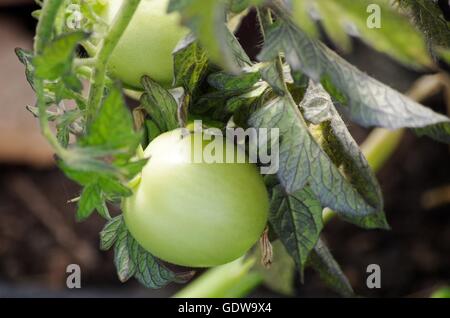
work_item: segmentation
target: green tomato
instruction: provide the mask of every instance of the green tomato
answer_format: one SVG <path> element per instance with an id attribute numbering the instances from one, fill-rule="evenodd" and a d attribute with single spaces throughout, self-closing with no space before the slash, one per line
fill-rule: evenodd
<path id="1" fill-rule="evenodd" d="M 141 89 L 140 79 L 144 75 L 148 75 L 154 80 L 165 86 L 170 86 L 173 79 L 173 65 L 172 52 L 178 42 L 190 31 L 180 25 L 180 17 L 178 13 L 167 14 L 166 12 L 169 0 L 142 0 L 127 28 L 118 43 L 111 56 L 108 64 L 110 74 L 115 77 L 121 80 L 126 86 L 137 89 Z M 109 0 L 103 16 L 110 25 L 120 8 L 124 0 Z"/>
<path id="2" fill-rule="evenodd" d="M 205 148 L 216 142 L 223 141 L 223 147 L 216 146 L 222 159 L 231 148 L 240 156 L 245 156 L 244 152 L 230 143 L 226 143 L 222 137 L 210 141 L 196 142 L 194 138 L 200 138 L 200 133 L 183 134 L 181 128 L 158 136 L 145 150 L 145 155 L 149 160 L 142 172 L 140 181 L 133 189 L 133 195 L 123 201 L 122 207 L 125 222 L 130 232 L 140 245 L 158 258 L 173 264 L 191 267 L 210 267 L 230 262 L 242 256 L 258 239 L 266 226 L 269 207 L 268 195 L 263 179 L 254 164 L 233 162 L 229 163 L 208 163 L 194 160 L 195 156 L 199 156 Z"/>

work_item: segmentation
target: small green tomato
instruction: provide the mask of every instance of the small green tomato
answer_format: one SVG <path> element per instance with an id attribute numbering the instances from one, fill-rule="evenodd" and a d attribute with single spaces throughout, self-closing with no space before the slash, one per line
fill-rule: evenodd
<path id="1" fill-rule="evenodd" d="M 128 87 L 137 89 L 141 89 L 140 79 L 143 75 L 147 75 L 164 86 L 170 86 L 173 79 L 173 67 L 172 52 L 177 44 L 184 36 L 188 34 L 188 29 L 180 25 L 180 17 L 178 13 L 166 13 L 169 0 L 142 0 L 128 26 L 111 56 L 108 64 L 111 75 L 119 79 Z M 118 11 L 125 0 L 108 0 L 104 14 L 107 23 L 111 24 Z"/>
<path id="2" fill-rule="evenodd" d="M 248 163 L 207 163 L 203 160 L 198 163 L 204 150 L 213 143 L 222 141 L 216 149 L 221 149 L 219 157 L 224 155 L 232 149 L 240 156 L 246 156 L 242 151 L 221 137 L 209 141 L 197 142 L 202 135 L 198 133 L 185 134 L 180 128 L 163 134 L 156 138 L 145 151 L 145 155 L 150 159 L 142 171 L 140 182 L 134 187 L 132 196 L 124 200 L 123 205 L 124 219 L 131 234 L 144 248 L 157 257 L 171 263 L 191 267 L 212 267 L 232 261 L 240 257 L 258 240 L 266 225 L 268 215 L 269 203 L 267 191 L 264 182 L 255 165 Z"/>

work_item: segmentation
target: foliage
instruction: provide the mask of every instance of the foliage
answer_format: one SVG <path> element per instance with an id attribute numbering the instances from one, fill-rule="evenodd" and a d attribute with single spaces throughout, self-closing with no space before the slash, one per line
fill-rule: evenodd
<path id="1" fill-rule="evenodd" d="M 95 210 L 108 221 L 100 235 L 102 250 L 114 247 L 116 268 L 121 282 L 133 277 L 147 287 L 156 289 L 170 282 L 184 282 L 190 275 L 175 273 L 145 250 L 131 237 L 121 216 L 110 217 L 108 205 L 117 204 L 132 193 L 130 189 L 146 162 L 136 151 L 159 134 L 198 118 L 211 125 L 221 128 L 231 125 L 260 128 L 279 128 L 280 142 L 280 170 L 267 184 L 271 196 L 270 237 L 280 239 L 274 256 L 290 254 L 291 260 L 284 258 L 283 264 L 295 264 L 301 276 L 306 265 L 315 268 L 329 285 L 345 297 L 354 294 L 347 279 L 319 236 L 323 228 L 322 213 L 324 208 L 333 209 L 342 218 L 364 228 L 389 228 L 383 209 L 381 190 L 372 171 L 341 117 L 345 115 L 353 121 L 366 127 L 411 128 L 419 135 L 426 135 L 442 142 L 450 143 L 450 119 L 427 108 L 362 72 L 339 56 L 319 40 L 317 21 L 311 18 L 311 11 L 318 13 L 324 29 L 337 46 L 345 50 L 350 49 L 351 41 L 345 26 L 350 23 L 353 31 L 371 46 L 414 68 L 432 67 L 432 58 L 425 48 L 448 53 L 450 40 L 449 24 L 433 1 L 399 0 L 395 6 L 390 6 L 387 0 L 328 0 L 268 1 L 242 0 L 204 1 L 196 0 L 170 1 L 168 11 L 181 13 L 182 22 L 193 30 L 173 51 L 174 83 L 169 90 L 146 76 L 142 80 L 144 91 L 140 98 L 140 120 L 134 120 L 124 97 L 124 90 L 116 79 L 109 77 L 106 67 L 109 55 L 140 1 L 127 1 L 122 9 L 124 13 L 109 31 L 98 14 L 105 2 L 98 0 L 86 1 L 46 0 L 35 16 L 39 17 L 34 52 L 16 50 L 18 57 L 25 66 L 26 76 L 37 95 L 37 105 L 27 107 L 40 121 L 43 133 L 55 150 L 59 165 L 66 175 L 83 187 L 78 201 L 77 220 L 86 220 Z M 257 61 L 251 61 L 227 25 L 227 17 L 242 12 L 256 7 L 264 42 Z M 377 30 L 366 28 L 368 2 L 378 4 L 383 11 L 383 29 Z M 84 20 L 75 30 L 67 26 L 67 7 L 78 3 Z M 91 57 L 81 57 L 78 47 L 83 47 Z M 285 292 L 293 291 L 288 285 L 274 287 Z M 49 129 L 51 120 L 57 127 L 56 135 Z M 69 100 L 75 104 L 74 109 L 64 107 Z M 86 97 L 84 86 L 91 92 Z M 411 21 L 405 13 L 415 17 Z"/>

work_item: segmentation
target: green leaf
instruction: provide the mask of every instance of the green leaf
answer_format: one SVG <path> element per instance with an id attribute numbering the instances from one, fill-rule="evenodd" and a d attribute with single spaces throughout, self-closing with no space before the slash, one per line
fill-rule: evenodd
<path id="1" fill-rule="evenodd" d="M 231 12 L 235 13 L 239 13 L 243 11 L 248 8 L 253 1 L 251 0 L 229 0 L 229 8 Z"/>
<path id="2" fill-rule="evenodd" d="M 119 231 L 121 228 L 123 221 L 123 219 L 122 214 L 111 219 L 106 223 L 104 227 L 100 233 L 100 249 L 104 251 L 109 250 L 114 244 L 118 238 Z"/>
<path id="3" fill-rule="evenodd" d="M 55 80 L 70 72 L 72 66 L 72 62 L 76 47 L 80 41 L 86 39 L 88 35 L 83 32 L 70 32 L 62 35 L 58 37 L 46 47 L 41 55 L 37 56 L 32 60 L 35 67 L 35 75 L 43 79 L 51 80 Z"/>
<path id="4" fill-rule="evenodd" d="M 244 73 L 237 75 L 230 74 L 225 72 L 220 72 L 209 75 L 207 79 L 209 84 L 215 88 L 219 90 L 236 91 L 247 91 L 253 87 L 260 79 L 261 77 L 260 73 L 256 71 L 257 72 L 252 72 Z"/>
<path id="5" fill-rule="evenodd" d="M 94 159 L 86 159 L 86 161 L 83 159 L 70 159 L 69 155 L 69 160 L 65 161 L 58 161 L 58 166 L 64 173 L 68 178 L 74 181 L 83 186 L 87 186 L 87 185 L 92 183 L 97 182 L 98 178 L 102 176 L 106 176 L 110 177 L 116 175 L 116 169 L 110 165 Z M 85 158 L 90 158 L 87 154 Z M 75 155 L 77 158 L 78 156 L 76 153 Z M 69 154 L 73 154 L 70 151 Z"/>
<path id="6" fill-rule="evenodd" d="M 279 129 L 279 139 L 271 142 L 278 142 L 279 148 L 279 168 L 277 173 L 279 181 L 289 195 L 303 189 L 307 183 L 313 192 L 324 207 L 329 207 L 347 216 L 363 216 L 371 214 L 375 211 L 354 188 L 351 184 L 341 173 L 326 153 L 319 145 L 310 133 L 298 108 L 289 96 L 273 99 L 262 108 L 254 113 L 249 120 L 250 125 L 257 128 Z M 266 145 L 258 145 L 261 147 Z"/>
<path id="7" fill-rule="evenodd" d="M 15 51 L 15 52 L 19 59 L 22 64 L 25 65 L 25 72 L 27 80 L 33 89 L 34 89 L 34 78 L 33 80 L 35 70 L 34 67 L 32 60 L 33 62 L 33 53 L 19 48 L 18 47 Z"/>
<path id="8" fill-rule="evenodd" d="M 113 176 L 119 176 L 120 174 L 118 169 L 105 161 L 106 158 L 110 158 L 122 153 L 115 150 L 105 150 L 100 147 L 82 147 L 74 146 L 69 149 L 66 155 L 64 163 L 60 163 L 60 167 L 64 170 L 71 170 L 72 173 L 79 176 L 78 173 L 89 173 Z"/>
<path id="9" fill-rule="evenodd" d="M 128 247 L 128 241 L 130 240 L 134 241 L 134 240 L 129 233 L 126 227 L 125 222 L 121 222 L 121 223 L 117 231 L 117 236 L 114 249 L 114 262 L 119 279 L 121 282 L 125 282 L 135 275 L 136 271 L 136 267 L 134 262 L 132 261 L 129 248 Z"/>
<path id="10" fill-rule="evenodd" d="M 97 116 L 91 125 L 88 129 L 88 134 L 81 139 L 80 143 L 83 147 L 90 146 L 96 146 L 106 150 L 114 150 L 122 153 L 116 157 L 121 157 L 128 158 L 134 154 L 136 148 L 140 141 L 141 136 L 134 131 L 134 126 L 132 116 L 124 101 L 120 91 L 114 86 L 107 95 Z"/>
<path id="11" fill-rule="evenodd" d="M 128 230 L 122 216 L 118 216 L 110 220 L 105 226 L 100 235 L 101 239 L 101 249 L 105 250 L 110 248 L 114 243 L 114 253 L 115 251 L 114 261 L 118 276 L 121 282 L 125 282 L 134 276 L 141 284 L 148 288 L 160 288 L 173 281 L 177 282 L 179 278 L 176 274 L 160 264 L 156 258 L 142 248 L 132 236 Z"/>
<path id="12" fill-rule="evenodd" d="M 264 82 L 260 82 L 255 85 L 253 89 L 248 92 L 237 96 L 232 97 L 226 101 L 225 108 L 225 113 L 235 114 L 243 108 L 247 110 L 254 105 L 255 105 L 254 109 L 258 108 L 259 104 L 263 102 L 265 95 L 268 90 L 268 86 Z"/>
<path id="13" fill-rule="evenodd" d="M 284 81 L 280 76 L 279 72 L 277 68 L 277 63 L 273 61 L 273 62 L 266 63 L 261 67 L 260 71 L 262 79 L 268 83 L 272 88 L 277 95 L 281 96 L 285 96 L 285 82 L 292 82 L 291 78 L 288 81 L 289 72 L 285 72 Z"/>
<path id="14" fill-rule="evenodd" d="M 131 195 L 132 195 L 132 191 L 116 179 L 109 177 L 100 177 L 98 180 L 99 185 L 104 193 L 109 196 L 127 197 Z"/>
<path id="15" fill-rule="evenodd" d="M 83 190 L 78 203 L 78 207 L 76 217 L 78 221 L 82 221 L 88 218 L 100 204 L 102 204 L 103 200 L 101 191 L 97 184 L 93 183 L 87 185 Z"/>
<path id="16" fill-rule="evenodd" d="M 68 178 L 76 182 L 81 185 L 85 186 L 89 184 L 94 180 L 97 178 L 97 174 L 94 172 L 88 171 L 90 172 L 76 170 L 69 166 L 64 162 L 62 161 L 58 161 L 58 166 L 64 173 Z"/>
<path id="17" fill-rule="evenodd" d="M 322 44 L 310 38 L 293 24 L 286 21 L 285 23 L 276 25 L 268 32 L 266 43 L 259 57 L 262 61 L 270 61 L 278 55 L 279 51 L 283 51 L 288 62 L 294 71 L 301 71 L 315 81 L 328 80 L 345 98 L 345 103 L 336 104 L 340 110 L 348 115 L 355 121 L 364 126 L 378 126 L 393 129 L 405 127 L 412 128 L 420 128 L 420 133 L 444 142 L 450 142 L 450 119 L 419 104 L 391 88 L 370 77 L 353 66 Z"/>
<path id="18" fill-rule="evenodd" d="M 112 219 L 111 218 L 108 207 L 105 200 L 101 200 L 103 201 L 98 205 L 96 207 L 97 213 L 105 219 L 108 220 Z"/>
<path id="19" fill-rule="evenodd" d="M 45 85 L 46 90 L 45 92 L 48 105 L 49 104 L 58 104 L 63 100 L 71 100 L 75 101 L 80 111 L 86 109 L 87 102 L 85 97 L 80 93 L 81 87 L 81 83 L 75 75 L 71 74 L 65 74 L 62 80 L 55 81 L 51 82 L 46 82 Z M 72 77 L 72 80 L 68 79 Z"/>
<path id="20" fill-rule="evenodd" d="M 226 25 L 225 5 L 224 1 L 184 0 L 182 1 L 176 0 L 170 0 L 168 12 L 179 11 L 182 16 L 184 24 L 191 29 L 207 52 L 212 61 L 218 64 L 227 70 L 233 73 L 239 73 L 242 65 L 240 63 L 243 57 L 242 55 L 236 55 L 236 53 L 242 53 L 242 49 Z"/>
<path id="21" fill-rule="evenodd" d="M 318 37 L 319 35 L 318 29 L 316 23 L 313 19 L 311 15 L 312 8 L 314 3 L 310 0 L 293 0 L 292 3 L 292 14 L 294 22 L 304 31 L 311 37 Z"/>
<path id="22" fill-rule="evenodd" d="M 205 51 L 201 48 L 196 40 L 194 35 L 190 34 L 179 42 L 173 53 L 174 63 L 174 86 L 182 86 L 187 91 L 192 94 L 200 83 L 208 67 L 208 60 Z"/>
<path id="23" fill-rule="evenodd" d="M 148 118 L 145 122 L 145 124 L 147 131 L 148 137 L 149 143 L 161 134 L 161 132 L 159 128 L 155 123 L 153 120 L 148 120 Z"/>
<path id="24" fill-rule="evenodd" d="M 66 148 L 69 144 L 70 138 L 71 125 L 80 118 L 82 113 L 77 109 L 66 111 L 63 114 L 55 116 L 54 120 L 56 121 L 57 137 L 61 145 Z M 51 118 L 49 116 L 49 121 Z"/>
<path id="25" fill-rule="evenodd" d="M 310 252 L 315 246 L 323 227 L 322 218 L 322 207 L 310 189 L 306 187 L 291 194 L 286 194 L 281 186 L 276 186 L 272 192 L 270 212 L 269 220 L 274 230 L 290 255 L 291 255 L 299 269 L 301 277 L 303 277 L 303 270 Z"/>
<path id="26" fill-rule="evenodd" d="M 138 160 L 132 160 L 124 164 L 118 166 L 121 172 L 128 180 L 133 178 L 135 176 L 140 172 L 141 172 L 146 163 L 147 163 L 148 159 L 142 159 Z"/>
<path id="27" fill-rule="evenodd" d="M 128 247 L 132 261 L 136 269 L 135 278 L 143 285 L 148 288 L 160 288 L 175 280 L 176 279 L 176 275 L 158 262 L 155 257 L 146 251 L 129 235 Z"/>
<path id="28" fill-rule="evenodd" d="M 355 296 L 352 288 L 347 278 L 334 258 L 322 240 L 319 239 L 308 260 L 308 265 L 314 268 L 319 274 L 322 280 L 332 289 L 339 294 L 344 297 L 353 297 Z"/>
<path id="29" fill-rule="evenodd" d="M 424 37 L 409 20 L 406 16 L 400 13 L 397 9 L 393 7 L 391 2 L 387 0 L 365 0 L 359 1 L 346 0 L 342 1 L 333 1 L 345 10 L 345 18 L 354 23 L 362 39 L 377 50 L 388 54 L 406 65 L 418 68 L 424 67 L 432 67 L 433 63 L 430 57 Z M 372 4 L 376 4 L 380 6 L 381 10 L 381 28 L 367 28 L 367 8 Z"/>
<path id="30" fill-rule="evenodd" d="M 248 115 L 253 108 L 258 108 L 263 101 L 267 91 L 269 91 L 268 86 L 265 82 L 259 81 L 249 90 L 245 87 L 246 89 L 241 91 L 234 89 L 218 91 L 203 95 L 191 109 L 193 113 L 202 114 L 202 118 L 206 114 L 210 114 L 213 120 L 227 122 L 232 115 L 239 117 L 239 123 L 246 127 L 246 123 Z"/>
<path id="31" fill-rule="evenodd" d="M 257 66 L 253 67 L 245 67 L 243 72 L 237 75 L 230 74 L 225 72 L 219 72 L 210 74 L 207 79 L 208 83 L 215 88 L 211 92 L 204 94 L 191 105 L 190 111 L 194 114 L 201 114 L 204 118 L 207 114 L 214 120 L 221 121 L 225 123 L 229 120 L 232 115 L 238 115 L 242 120 L 241 124 L 245 125 L 246 115 L 253 106 L 257 106 L 263 99 L 269 87 L 265 82 L 260 80 L 261 76 Z"/>
<path id="32" fill-rule="evenodd" d="M 57 138 L 62 147 L 66 148 L 67 147 L 69 143 L 70 133 L 68 126 L 59 126 L 61 127 L 57 127 Z"/>
<path id="33" fill-rule="evenodd" d="M 82 91 L 83 87 L 81 80 L 74 74 L 66 74 L 62 79 L 63 82 L 65 87 L 74 92 L 80 93 Z"/>
<path id="34" fill-rule="evenodd" d="M 440 46 L 449 47 L 450 41 L 450 23 L 446 21 L 436 1 L 424 0 L 397 0 L 402 7 L 408 9 L 411 16 L 413 17 L 414 21 L 432 44 Z"/>
<path id="35" fill-rule="evenodd" d="M 315 1 L 307 1 L 321 16 L 324 27 L 327 33 L 339 46 L 345 50 L 351 49 L 351 41 L 346 31 L 350 24 L 362 39 L 377 50 L 388 54 L 404 64 L 417 68 L 424 66 L 432 66 L 432 61 L 428 53 L 426 44 L 422 35 L 411 23 L 407 17 L 399 12 L 386 0 L 319 0 Z M 371 15 L 367 11 L 370 5 L 378 5 L 380 9 L 380 28 L 368 28 L 368 17 Z"/>
<path id="36" fill-rule="evenodd" d="M 305 118 L 314 124 L 310 126 L 310 130 L 327 154 L 340 169 L 354 187 L 375 210 L 376 213 L 361 217 L 357 216 L 347 217 L 348 220 L 360 226 L 367 228 L 381 228 L 385 229 L 389 228 L 383 210 L 383 199 L 381 190 L 374 174 L 359 147 L 349 132 L 345 123 L 341 118 L 335 108 L 330 96 L 320 84 L 315 84 L 311 80 L 308 89 L 300 106 L 303 109 Z"/>
<path id="37" fill-rule="evenodd" d="M 342 12 L 336 12 L 334 5 L 335 5 L 335 1 L 333 0 L 328 1 L 328 3 L 324 3 L 324 1 L 319 0 L 314 2 L 317 6 L 322 18 L 321 22 L 326 32 L 337 46 L 341 48 L 345 52 L 349 52 L 352 47 L 352 43 L 350 38 L 346 31 L 343 27 L 342 18 Z"/>
<path id="38" fill-rule="evenodd" d="M 226 44 L 231 52 L 227 55 L 225 61 L 230 60 L 229 64 L 235 65 L 234 73 L 240 73 L 241 69 L 253 65 L 249 57 L 237 39 L 231 31 L 227 28 L 224 29 L 225 34 L 224 36 Z M 234 68 L 230 70 L 233 71 Z"/>
<path id="39" fill-rule="evenodd" d="M 172 95 L 165 89 L 157 83 L 145 75 L 142 79 L 142 84 L 144 88 L 144 93 L 141 97 L 140 101 L 142 105 L 152 118 L 153 121 L 158 127 L 161 132 L 169 131 L 178 128 L 179 126 L 177 114 L 178 110 L 178 104 Z"/>

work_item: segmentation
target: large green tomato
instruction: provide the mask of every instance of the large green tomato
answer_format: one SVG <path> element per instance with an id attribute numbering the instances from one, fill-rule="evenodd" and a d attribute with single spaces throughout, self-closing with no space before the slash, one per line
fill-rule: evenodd
<path id="1" fill-rule="evenodd" d="M 157 257 L 171 263 L 191 267 L 209 267 L 227 263 L 240 257 L 258 240 L 266 225 L 269 207 L 268 196 L 264 182 L 255 165 L 248 163 L 210 163 L 194 161 L 194 155 L 198 156 L 209 145 L 219 140 L 196 142 L 194 138 L 200 138 L 201 133 L 183 134 L 181 128 L 158 136 L 145 150 L 146 157 L 150 158 L 143 170 L 139 184 L 134 187 L 132 196 L 125 199 L 122 206 L 125 222 L 131 234 L 144 248 Z M 220 157 L 232 147 L 238 154 L 246 156 L 231 143 L 224 143 Z"/>
<path id="2" fill-rule="evenodd" d="M 119 79 L 126 85 L 133 88 L 140 89 L 141 87 L 140 80 L 143 75 L 147 75 L 164 86 L 169 86 L 173 79 L 173 67 L 172 52 L 178 43 L 184 36 L 188 34 L 188 29 L 180 25 L 180 17 L 178 13 L 167 14 L 166 11 L 169 0 L 142 0 L 125 32 L 113 52 L 108 65 L 110 73 L 115 77 Z M 123 0 L 109 0 L 104 15 L 110 25 L 122 5 Z"/>

